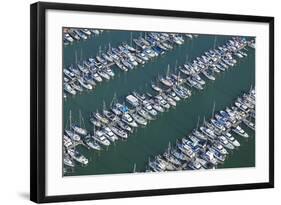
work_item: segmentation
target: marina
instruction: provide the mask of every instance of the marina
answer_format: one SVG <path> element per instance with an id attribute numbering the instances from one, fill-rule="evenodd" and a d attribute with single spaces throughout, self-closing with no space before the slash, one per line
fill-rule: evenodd
<path id="1" fill-rule="evenodd" d="M 119 59 L 110 63 L 110 56 L 101 54 L 102 58 L 97 55 L 96 60 L 100 63 L 87 66 L 85 62 L 82 69 L 76 64 L 80 74 L 73 72 L 69 69 L 64 70 L 64 78 L 68 79 L 64 87 L 65 91 L 64 112 L 64 135 L 66 175 L 104 174 L 191 169 L 197 169 L 204 164 L 208 168 L 221 168 L 248 167 L 255 166 L 254 121 L 255 116 L 253 99 L 248 98 L 247 91 L 253 90 L 255 83 L 254 79 L 255 59 L 253 42 L 242 37 L 181 34 L 173 34 L 137 32 L 134 34 L 137 38 L 132 37 L 132 32 L 118 31 L 103 31 L 101 38 L 114 34 L 123 32 L 132 39 L 133 47 L 124 42 L 123 36 L 115 44 L 111 41 L 111 45 L 123 45 L 118 52 L 123 49 Z M 200 157 L 187 147 L 193 142 L 201 143 L 200 138 L 207 138 L 215 142 L 204 151 L 200 148 Z M 231 111 L 224 110 L 227 105 L 246 114 L 237 122 L 225 120 Z M 71 65 L 69 52 L 76 58 L 79 44 L 66 46 L 64 54 L 64 65 Z M 198 128 L 196 135 L 186 139 L 182 138 L 181 143 L 177 140 L 193 130 L 200 121 L 205 124 Z M 225 145 L 229 155 L 219 155 L 217 148 L 214 144 Z M 205 162 L 214 154 L 221 163 Z M 133 69 L 131 73 L 119 68 L 120 62 L 128 70 Z M 152 42 L 161 43 L 157 50 L 152 46 Z M 170 146 L 178 148 L 171 151 L 163 153 Z M 90 79 L 80 73 L 91 73 Z M 148 41 L 147 39 L 153 38 L 155 41 Z M 131 53 L 138 48 L 139 52 Z M 97 54 L 101 50 L 98 45 Z M 209 119 L 211 115 L 212 119 L 206 121 L 202 119 Z M 163 51 L 166 42 L 166 52 Z M 121 62 L 126 57 L 126 63 Z M 78 59 L 74 58 L 73 65 Z M 100 68 L 95 66 L 106 65 Z M 191 161 L 187 158 L 197 159 Z M 102 83 L 105 79 L 109 82 Z"/>

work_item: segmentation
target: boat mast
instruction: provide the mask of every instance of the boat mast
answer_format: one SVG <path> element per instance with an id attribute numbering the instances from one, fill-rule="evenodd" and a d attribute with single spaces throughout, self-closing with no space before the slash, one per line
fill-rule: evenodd
<path id="1" fill-rule="evenodd" d="M 214 102 L 212 112 L 212 118 L 214 118 L 215 106 L 215 100 Z"/>
<path id="2" fill-rule="evenodd" d="M 216 45 L 217 37 L 216 35 L 214 41 L 213 49 L 215 49 Z"/>
<path id="3" fill-rule="evenodd" d="M 80 61 L 82 61 L 83 57 L 83 52 L 81 47 L 80 54 Z"/>
<path id="4" fill-rule="evenodd" d="M 176 59 L 175 65 L 175 69 L 174 67 L 175 73 L 177 70 L 177 65 L 178 61 Z"/>
<path id="5" fill-rule="evenodd" d="M 196 127 L 196 132 L 198 129 L 200 120 L 200 116 L 198 116 L 197 126 Z"/>
<path id="6" fill-rule="evenodd" d="M 169 141 L 168 146 L 168 148 L 167 151 L 169 155 L 171 151 L 171 143 Z"/>
<path id="7" fill-rule="evenodd" d="M 99 46 L 99 56 L 101 56 L 101 46 Z"/>
<path id="8" fill-rule="evenodd" d="M 103 111 L 106 110 L 106 104 L 104 100 L 103 103 Z"/>
<path id="9" fill-rule="evenodd" d="M 81 111 L 79 109 L 79 125 L 81 129 Z"/>
<path id="10" fill-rule="evenodd" d="M 111 52 L 111 44 L 109 42 L 109 49 Z"/>
<path id="11" fill-rule="evenodd" d="M 136 173 L 136 163 L 134 163 L 133 169 L 133 173 Z"/>
<path id="12" fill-rule="evenodd" d="M 187 65 L 189 57 L 187 53 L 186 58 L 185 64 L 186 63 Z"/>
<path id="13" fill-rule="evenodd" d="M 81 110 L 79 110 L 79 114 L 80 114 L 81 120 L 82 121 L 83 125 L 84 128 L 86 128 L 86 126 L 85 126 L 84 118 L 83 118 Z M 82 127 L 82 125 L 80 124 L 80 127 Z M 81 122 L 80 122 L 81 123 Z"/>
<path id="14" fill-rule="evenodd" d="M 130 46 L 132 47 L 133 46 L 132 43 L 132 31 L 130 34 Z"/>
<path id="15" fill-rule="evenodd" d="M 72 114 L 70 109 L 69 117 L 70 121 L 69 122 L 70 128 L 71 130 L 72 120 Z"/>
<path id="16" fill-rule="evenodd" d="M 170 72 L 170 65 L 168 64 L 166 75 L 166 77 L 168 77 Z"/>
<path id="17" fill-rule="evenodd" d="M 75 50 L 75 64 L 77 64 L 77 50 Z"/>

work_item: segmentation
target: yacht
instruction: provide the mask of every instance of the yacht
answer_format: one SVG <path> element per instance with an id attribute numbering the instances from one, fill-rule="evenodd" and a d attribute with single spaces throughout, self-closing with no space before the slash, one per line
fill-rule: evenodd
<path id="1" fill-rule="evenodd" d="M 65 153 L 63 158 L 64 162 L 64 165 L 71 167 L 74 167 L 75 165 L 73 161 L 69 156 L 69 155 Z"/>
<path id="2" fill-rule="evenodd" d="M 209 151 L 214 154 L 212 155 L 219 161 L 217 162 L 223 163 L 225 161 L 226 157 L 226 155 L 221 154 L 218 150 L 214 149 L 211 147 L 210 146 Z"/>
<path id="3" fill-rule="evenodd" d="M 138 114 L 147 120 L 154 120 L 154 118 L 150 116 L 148 112 L 141 108 L 139 108 L 136 110 Z"/>
<path id="4" fill-rule="evenodd" d="M 153 89 L 158 92 L 162 92 L 162 89 L 155 84 L 153 82 L 151 85 L 152 89 Z"/>
<path id="5" fill-rule="evenodd" d="M 200 129 L 202 132 L 203 133 L 208 136 L 211 140 L 215 139 L 216 137 L 215 133 L 210 129 L 205 127 L 200 127 Z"/>
<path id="6" fill-rule="evenodd" d="M 171 91 L 169 91 L 168 94 L 168 96 L 172 98 L 172 99 L 176 101 L 180 101 L 180 99 L 176 94 L 175 92 Z"/>
<path id="7" fill-rule="evenodd" d="M 64 140 L 63 138 L 64 146 L 67 148 L 73 145 L 73 143 L 71 139 L 66 135 L 64 133 Z M 78 142 L 80 140 L 79 138 Z"/>
<path id="8" fill-rule="evenodd" d="M 236 147 L 239 147 L 240 145 L 240 143 L 228 132 L 227 131 L 224 135 L 228 141 Z"/>
<path id="9" fill-rule="evenodd" d="M 172 155 L 167 152 L 166 151 L 163 155 L 163 156 L 167 161 L 176 166 L 181 166 L 181 162 L 176 158 Z"/>
<path id="10" fill-rule="evenodd" d="M 76 133 L 69 130 L 65 129 L 65 132 L 67 135 L 68 136 L 74 141 L 78 141 L 76 142 L 80 141 L 81 137 L 77 134 Z"/>
<path id="11" fill-rule="evenodd" d="M 109 120 L 101 115 L 99 112 L 95 112 L 97 113 L 92 113 L 93 116 L 99 121 L 105 124 L 108 124 L 109 122 Z"/>
<path id="12" fill-rule="evenodd" d="M 90 117 L 90 121 L 93 125 L 97 127 L 101 127 L 102 126 L 101 122 L 92 117 Z"/>
<path id="13" fill-rule="evenodd" d="M 198 160 L 195 160 L 190 162 L 186 165 L 191 169 L 194 170 L 198 170 L 202 169 L 202 166 Z"/>
<path id="14" fill-rule="evenodd" d="M 162 77 L 159 79 L 162 84 L 168 87 L 172 87 L 173 85 L 173 83 L 163 77 Z"/>
<path id="15" fill-rule="evenodd" d="M 72 158 L 76 161 L 84 165 L 87 165 L 89 161 L 88 160 L 88 159 L 76 150 L 72 149 L 67 149 L 67 152 L 70 156 Z"/>
<path id="16" fill-rule="evenodd" d="M 143 103 L 143 109 L 153 116 L 156 116 L 158 113 L 157 112 L 147 100 L 144 100 Z"/>
<path id="17" fill-rule="evenodd" d="M 232 129 L 235 133 L 245 138 L 248 138 L 249 136 L 240 126 L 236 126 L 236 127 Z"/>
<path id="18" fill-rule="evenodd" d="M 219 152 L 223 155 L 225 155 L 229 154 L 228 151 L 223 147 L 225 146 L 220 145 L 222 144 L 218 142 L 214 142 L 211 147 Z"/>
<path id="19" fill-rule="evenodd" d="M 120 128 L 131 133 L 133 132 L 133 129 L 128 125 L 122 121 L 118 121 L 117 124 Z"/>
<path id="20" fill-rule="evenodd" d="M 123 130 L 118 128 L 114 126 L 111 126 L 110 128 L 114 134 L 115 134 L 119 137 L 125 139 L 129 138 L 128 137 L 128 136 L 127 132 L 123 131 Z"/>
<path id="21" fill-rule="evenodd" d="M 80 127 L 81 126 L 76 125 L 72 125 L 71 127 L 74 131 L 75 132 L 81 135 L 87 135 L 87 130 Z"/>
<path id="22" fill-rule="evenodd" d="M 209 79 L 214 81 L 215 79 L 215 78 L 209 70 L 202 70 L 202 73 Z"/>
<path id="23" fill-rule="evenodd" d="M 102 53 L 102 57 L 108 61 L 112 63 L 114 59 L 110 56 L 105 53 Z"/>
<path id="24" fill-rule="evenodd" d="M 177 104 L 175 100 L 172 100 L 174 99 L 168 96 L 163 93 L 161 95 L 171 106 L 176 107 Z"/>
<path id="25" fill-rule="evenodd" d="M 122 116 L 122 121 L 128 124 L 129 126 L 134 127 L 138 127 L 137 123 L 136 123 L 128 113 L 124 113 Z"/>
<path id="26" fill-rule="evenodd" d="M 195 154 L 191 148 L 191 147 L 186 144 L 177 143 L 177 146 L 179 150 L 191 159 L 193 159 L 195 156 Z"/>
<path id="27" fill-rule="evenodd" d="M 156 101 L 163 107 L 167 109 L 171 108 L 170 107 L 170 103 L 169 105 L 166 100 L 160 95 L 156 95 L 158 96 L 155 96 Z"/>
<path id="28" fill-rule="evenodd" d="M 110 80 L 110 76 L 105 72 L 101 70 L 98 70 L 97 73 L 103 78 L 107 80 Z"/>
<path id="29" fill-rule="evenodd" d="M 82 86 L 87 89 L 92 90 L 93 88 L 93 86 L 85 82 L 83 78 L 79 78 L 78 81 L 80 84 Z"/>
<path id="30" fill-rule="evenodd" d="M 104 70 L 106 74 L 110 75 L 108 76 L 114 77 L 115 75 L 115 74 L 111 68 L 107 67 L 104 69 Z"/>
<path id="31" fill-rule="evenodd" d="M 98 82 L 99 82 L 99 83 L 103 81 L 101 77 L 98 73 L 97 74 L 96 72 L 92 74 L 93 79 Z"/>
<path id="32" fill-rule="evenodd" d="M 83 140 L 85 144 L 91 148 L 92 149 L 97 150 L 101 150 L 101 146 L 95 141 L 94 141 L 90 135 L 89 133 L 87 136 L 85 136 Z"/>
<path id="33" fill-rule="evenodd" d="M 102 131 L 103 131 L 103 132 L 106 136 L 111 142 L 116 142 L 114 141 L 118 140 L 118 138 L 112 131 L 109 127 L 104 127 Z"/>
<path id="34" fill-rule="evenodd" d="M 244 120 L 243 118 L 243 123 L 248 127 L 254 131 L 255 131 L 255 124 L 249 120 L 245 118 Z"/>
<path id="35" fill-rule="evenodd" d="M 76 91 L 69 85 L 70 84 L 64 83 L 64 90 L 72 95 L 76 95 Z"/>
<path id="36" fill-rule="evenodd" d="M 229 143 L 229 142 L 225 136 L 218 136 L 218 138 L 217 138 L 220 143 L 226 148 L 231 150 L 235 149 L 234 148 L 233 144 Z"/>
<path id="37" fill-rule="evenodd" d="M 147 121 L 142 117 L 139 115 L 135 113 L 131 113 L 132 118 L 139 124 L 145 126 L 147 125 Z"/>
<path id="38" fill-rule="evenodd" d="M 105 146 L 109 146 L 110 144 L 110 142 L 107 138 L 105 134 L 104 132 L 103 134 L 103 132 L 99 130 L 100 131 L 96 131 L 96 132 L 93 136 L 92 134 L 92 138 L 101 144 Z"/>
<path id="39" fill-rule="evenodd" d="M 190 158 L 181 152 L 175 149 L 173 149 L 172 151 L 171 149 L 171 154 L 178 159 L 182 161 L 189 161 L 190 159 Z"/>
<path id="40" fill-rule="evenodd" d="M 128 95 L 127 97 L 126 95 L 126 100 L 131 106 L 135 107 L 139 107 L 140 105 L 140 103 L 138 99 L 132 95 Z"/>
<path id="41" fill-rule="evenodd" d="M 205 85 L 205 81 L 199 76 L 199 74 L 195 75 L 193 75 L 192 79 L 196 81 L 202 85 Z"/>
<path id="42" fill-rule="evenodd" d="M 119 119 L 119 117 L 115 114 L 107 110 L 103 110 L 103 114 L 106 118 L 112 122 L 117 122 Z"/>
<path id="43" fill-rule="evenodd" d="M 215 166 L 218 165 L 218 162 L 214 156 L 214 153 L 209 151 L 205 152 L 204 152 L 199 156 L 204 160 L 205 160 Z"/>
<path id="44" fill-rule="evenodd" d="M 165 112 L 164 108 L 157 102 L 153 102 L 152 105 L 153 109 L 157 111 L 158 112 Z"/>
<path id="45" fill-rule="evenodd" d="M 225 131 L 226 129 L 223 125 L 214 119 L 211 119 L 211 123 L 217 128 L 222 131 Z"/>
<path id="46" fill-rule="evenodd" d="M 203 140 L 207 140 L 207 137 L 206 139 L 205 135 L 202 134 L 202 133 L 195 129 L 195 130 L 192 131 L 192 134 L 199 139 Z"/>

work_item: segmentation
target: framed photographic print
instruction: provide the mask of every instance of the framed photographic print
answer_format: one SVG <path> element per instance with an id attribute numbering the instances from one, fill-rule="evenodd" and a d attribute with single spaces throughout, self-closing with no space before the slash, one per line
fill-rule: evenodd
<path id="1" fill-rule="evenodd" d="M 274 17 L 268 17 L 161 10 L 39 2 L 31 5 L 31 149 L 31 200 L 38 203 L 47 202 L 99 199 L 234 190 L 270 188 L 274 185 Z"/>

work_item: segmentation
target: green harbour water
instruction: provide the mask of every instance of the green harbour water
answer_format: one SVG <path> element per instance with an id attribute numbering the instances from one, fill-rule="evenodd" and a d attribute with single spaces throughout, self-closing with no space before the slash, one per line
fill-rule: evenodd
<path id="1" fill-rule="evenodd" d="M 174 145 L 177 139 L 184 137 L 196 127 L 199 117 L 201 125 L 203 122 L 203 118 L 209 119 L 212 114 L 213 105 L 215 104 L 215 112 L 233 104 L 234 99 L 255 85 L 255 49 L 248 48 L 247 57 L 241 59 L 235 58 L 239 61 L 235 66 L 224 72 L 216 74 L 216 80 L 211 82 L 201 75 L 206 82 L 205 88 L 201 91 L 192 88 L 192 96 L 186 100 L 182 100 L 178 102 L 176 107 L 158 115 L 156 120 L 152 121 L 144 128 L 140 127 L 132 134 L 130 134 L 127 140 L 119 140 L 113 145 L 100 151 L 93 151 L 79 145 L 77 149 L 89 159 L 89 164 L 85 167 L 78 165 L 64 175 L 86 175 L 105 174 L 128 173 L 132 172 L 135 163 L 137 172 L 142 172 L 146 170 L 148 159 L 162 153 L 167 149 L 169 142 Z M 93 131 L 93 126 L 89 120 L 90 113 L 97 110 L 101 111 L 104 103 L 108 107 L 112 100 L 115 94 L 119 102 L 123 102 L 126 95 L 133 91 L 154 93 L 150 85 L 160 75 L 166 75 L 168 64 L 170 67 L 170 72 L 174 72 L 175 66 L 184 64 L 188 60 L 192 60 L 212 48 L 223 44 L 232 37 L 230 36 L 199 35 L 198 38 L 190 39 L 185 36 L 185 43 L 152 60 L 145 64 L 127 72 L 123 72 L 115 66 L 112 67 L 115 73 L 115 77 L 109 81 L 98 84 L 94 90 L 90 91 L 85 91 L 75 96 L 68 96 L 64 101 L 63 109 L 64 115 L 64 127 L 68 127 L 70 109 L 72 114 L 72 122 L 79 122 L 79 112 L 81 111 L 87 131 Z M 66 67 L 82 59 L 96 56 L 101 48 L 102 52 L 110 45 L 115 47 L 124 41 L 130 43 L 131 34 L 133 38 L 145 34 L 141 32 L 117 31 L 105 31 L 102 34 L 80 42 L 74 42 L 73 45 L 64 46 L 64 66 Z M 255 133 L 242 124 L 241 127 L 250 135 L 249 140 L 232 134 L 241 144 L 239 148 L 230 153 L 225 163 L 218 168 L 230 168 L 255 167 Z"/>

